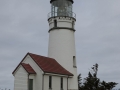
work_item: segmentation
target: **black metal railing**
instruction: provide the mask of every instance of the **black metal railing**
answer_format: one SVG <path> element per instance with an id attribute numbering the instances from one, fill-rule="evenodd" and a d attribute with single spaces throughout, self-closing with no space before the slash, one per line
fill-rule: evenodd
<path id="1" fill-rule="evenodd" d="M 59 16 L 63 17 L 65 16 L 66 17 L 71 17 L 76 19 L 76 14 L 72 12 L 51 12 L 49 13 L 48 14 L 48 19 L 52 17 L 58 17 L 56 16 L 61 17 Z"/>

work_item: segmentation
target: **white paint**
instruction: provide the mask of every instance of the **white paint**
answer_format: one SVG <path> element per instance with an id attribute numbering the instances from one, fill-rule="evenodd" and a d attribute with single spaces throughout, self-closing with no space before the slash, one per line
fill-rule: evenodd
<path id="1" fill-rule="evenodd" d="M 26 57 L 23 61 L 22 63 L 30 64 L 30 66 L 34 69 L 37 74 L 36 75 L 32 74 L 29 75 L 29 79 L 33 79 L 33 90 L 42 90 L 42 82 L 43 72 L 39 67 L 33 60 L 29 55 L 27 56 Z M 15 78 L 14 79 L 14 90 L 28 90 L 28 74 L 21 65 L 20 69 L 18 68 L 14 74 Z"/>
<path id="2" fill-rule="evenodd" d="M 73 56 L 76 56 L 75 45 L 75 41 L 74 30 L 66 29 L 64 28 L 72 28 L 73 25 L 72 24 L 73 20 L 75 23 L 75 21 L 72 17 L 71 19 L 69 18 L 63 18 L 63 16 L 60 20 L 59 17 L 55 17 L 57 18 L 51 18 L 49 21 L 50 29 L 54 27 L 54 20 L 57 20 L 57 27 L 60 27 L 64 29 L 54 29 L 49 32 L 49 40 L 48 53 L 48 57 L 50 57 L 56 59 L 58 63 L 62 65 L 62 66 L 73 74 L 74 74 L 73 79 L 72 77 L 69 81 L 69 84 L 68 89 L 78 89 L 77 73 L 77 68 L 74 68 L 73 65 Z"/>
<path id="3" fill-rule="evenodd" d="M 62 76 L 63 78 L 63 89 L 66 90 L 67 90 L 67 78 L 68 78 L 68 82 L 70 83 L 68 83 L 69 87 L 71 85 L 73 81 L 72 79 L 74 78 L 70 77 L 72 78 L 69 78 L 68 77 L 67 75 L 62 75 L 50 73 L 45 73 L 44 78 L 44 80 L 43 79 L 43 74 L 44 74 L 42 70 L 40 68 L 29 55 L 23 60 L 22 64 L 23 63 L 30 64 L 33 69 L 34 69 L 37 74 L 35 75 L 36 74 L 31 74 L 29 75 L 29 79 L 33 79 L 33 90 L 49 90 L 49 76 L 52 76 L 52 90 L 61 90 L 60 85 L 60 80 Z M 28 74 L 24 68 L 20 65 L 17 69 L 14 74 L 15 78 L 14 80 L 15 80 L 14 84 L 15 82 L 14 90 L 28 90 Z M 70 87 L 68 89 L 72 89 Z M 44 82 L 43 84 L 43 80 Z"/>
<path id="4" fill-rule="evenodd" d="M 33 90 L 36 90 L 36 75 L 32 74 L 30 74 L 29 77 L 29 79 L 33 79 Z"/>
<path id="5" fill-rule="evenodd" d="M 53 18 L 49 19 L 48 23 L 49 21 L 49 29 L 50 29 L 54 27 L 54 20 L 57 20 L 57 26 L 60 27 L 67 27 L 72 28 L 72 22 L 74 21 L 75 23 L 75 19 L 67 17 L 65 18 L 66 17 L 61 17 L 59 20 L 59 17 L 55 17 L 57 18 Z"/>
<path id="6" fill-rule="evenodd" d="M 30 66 L 34 69 L 37 74 L 35 75 L 31 74 L 29 75 L 29 79 L 33 79 L 33 90 L 49 90 L 49 75 L 53 76 L 52 77 L 52 90 L 61 90 L 60 85 L 60 80 L 62 76 L 63 78 L 63 89 L 66 90 L 67 90 L 67 77 L 68 79 L 68 89 L 78 89 L 77 74 L 77 68 L 74 68 L 73 65 L 73 56 L 76 56 L 75 47 L 75 39 L 74 32 L 73 30 L 65 29 L 54 29 L 56 30 L 51 30 L 49 36 L 49 41 L 48 56 L 52 58 L 55 58 L 59 64 L 63 65 L 62 66 L 73 74 L 75 75 L 73 77 L 69 77 L 65 75 L 61 75 L 50 73 L 46 73 L 46 75 L 44 75 L 44 73 L 41 69 L 34 61 L 29 55 L 26 56 L 22 62 L 23 63 L 30 64 Z M 28 74 L 22 66 L 20 66 L 15 72 L 14 74 L 15 78 L 15 85 L 14 90 L 28 90 Z M 75 21 L 73 18 L 69 19 L 70 18 L 63 18 L 59 19 L 60 18 L 53 18 L 49 20 L 50 25 L 50 29 L 53 28 L 54 22 L 53 24 L 54 20 L 55 19 L 59 22 L 57 24 L 58 26 L 59 27 L 72 28 L 72 22 Z M 43 81 L 43 74 L 44 76 L 44 84 Z"/>
<path id="7" fill-rule="evenodd" d="M 52 90 L 61 90 L 60 85 L 60 81 L 61 77 L 57 76 L 52 76 Z M 49 75 L 44 75 L 44 90 L 49 90 Z M 63 77 L 63 90 L 67 90 L 67 77 Z"/>
<path id="8" fill-rule="evenodd" d="M 17 69 L 17 73 L 16 71 L 14 78 L 14 84 L 15 82 L 14 86 L 14 90 L 28 90 L 28 74 L 22 66 L 21 66 Z"/>
<path id="9" fill-rule="evenodd" d="M 68 75 L 63 75 L 51 73 L 45 73 L 45 75 L 49 75 L 62 77 L 68 77 Z M 69 76 L 70 78 L 74 76 Z"/>
<path id="10" fill-rule="evenodd" d="M 24 61 L 22 62 L 29 64 L 30 64 L 30 65 L 35 71 L 37 73 L 34 78 L 32 77 L 34 76 L 30 76 L 30 78 L 34 79 L 33 80 L 33 90 L 42 90 L 42 76 L 43 72 L 40 68 L 29 55 L 24 59 Z"/>

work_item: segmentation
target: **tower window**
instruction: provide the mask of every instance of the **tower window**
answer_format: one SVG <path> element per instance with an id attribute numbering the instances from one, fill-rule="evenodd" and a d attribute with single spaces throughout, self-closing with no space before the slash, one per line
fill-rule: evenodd
<path id="1" fill-rule="evenodd" d="M 33 79 L 29 79 L 29 90 L 33 90 Z"/>
<path id="2" fill-rule="evenodd" d="M 73 67 L 76 68 L 76 58 L 77 57 L 73 56 Z"/>
<path id="3" fill-rule="evenodd" d="M 52 76 L 49 76 L 49 89 L 52 89 Z"/>
<path id="4" fill-rule="evenodd" d="M 57 20 L 54 20 L 54 27 L 57 27 Z"/>
<path id="5" fill-rule="evenodd" d="M 72 28 L 74 28 L 74 21 L 72 21 Z"/>
<path id="6" fill-rule="evenodd" d="M 61 90 L 63 90 L 63 78 L 61 76 L 61 83 L 60 81 L 61 86 L 60 84 L 61 87 Z"/>

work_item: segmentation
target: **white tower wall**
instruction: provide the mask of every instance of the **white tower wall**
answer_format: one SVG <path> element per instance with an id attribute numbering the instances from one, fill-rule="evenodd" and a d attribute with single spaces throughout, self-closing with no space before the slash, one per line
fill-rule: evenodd
<path id="1" fill-rule="evenodd" d="M 58 63 L 62 65 L 62 66 L 73 74 L 74 74 L 73 79 L 72 77 L 69 81 L 69 84 L 68 89 L 78 89 L 77 73 L 77 69 L 74 64 L 76 64 L 76 60 L 75 63 L 73 60 L 75 60 L 74 58 L 76 57 L 75 44 L 75 40 L 74 31 L 75 33 L 73 22 L 75 22 L 75 19 L 73 18 L 65 17 L 67 18 L 63 17 L 55 17 L 57 18 L 52 18 L 48 20 L 50 28 L 48 29 L 50 29 L 49 32 L 49 42 L 48 53 L 48 57 L 50 57 L 56 59 Z M 57 27 L 54 27 L 54 20 L 57 20 Z"/>

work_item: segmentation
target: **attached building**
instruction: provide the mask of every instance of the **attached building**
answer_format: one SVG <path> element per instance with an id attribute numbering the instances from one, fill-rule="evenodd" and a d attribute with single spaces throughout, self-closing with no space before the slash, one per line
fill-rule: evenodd
<path id="1" fill-rule="evenodd" d="M 14 83 L 15 83 L 14 86 L 14 90 L 50 90 L 48 89 L 57 90 L 68 90 L 69 82 L 70 78 L 74 77 L 73 76 L 73 74 L 68 71 L 64 68 L 54 59 L 38 55 L 30 53 L 27 53 L 27 54 L 16 68 L 13 72 L 14 78 L 15 76 Z"/>

